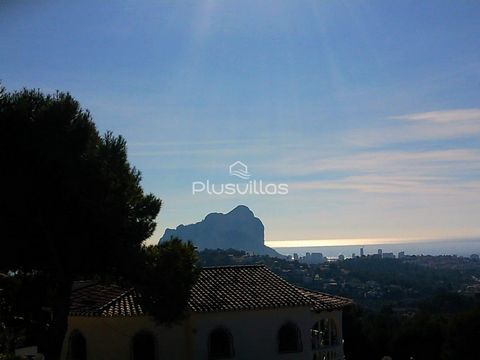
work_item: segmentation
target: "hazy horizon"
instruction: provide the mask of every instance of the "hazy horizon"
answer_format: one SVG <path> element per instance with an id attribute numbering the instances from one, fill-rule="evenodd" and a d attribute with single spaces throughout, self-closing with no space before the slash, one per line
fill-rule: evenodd
<path id="1" fill-rule="evenodd" d="M 476 242 L 480 241 L 480 236 L 473 236 L 467 238 L 463 237 L 451 238 L 373 238 L 343 239 L 314 239 L 304 240 L 296 239 L 280 241 L 265 241 L 265 245 L 275 248 L 292 248 L 323 247 L 355 246 L 361 247 L 383 245 L 402 245 L 407 246 L 411 244 L 436 244 L 441 245 L 442 243 L 457 242 L 455 241 L 464 242 Z"/>
<path id="2" fill-rule="evenodd" d="M 403 251 L 407 255 L 430 255 L 434 256 L 441 255 L 446 255 L 469 256 L 473 254 L 480 255 L 480 237 L 469 239 L 452 239 L 430 240 L 422 240 L 415 242 L 400 242 L 380 243 L 370 244 L 366 243 L 358 244 L 348 244 L 338 245 L 300 246 L 282 247 L 278 244 L 272 247 L 283 255 L 292 255 L 296 253 L 300 256 L 304 256 L 306 252 L 321 252 L 324 256 L 335 258 L 341 254 L 347 257 L 351 257 L 354 252 L 356 256 L 360 255 L 360 248 L 364 248 L 364 254 L 367 255 L 377 254 L 378 249 L 382 249 L 383 252 L 392 252 L 397 257 L 399 252 Z"/>

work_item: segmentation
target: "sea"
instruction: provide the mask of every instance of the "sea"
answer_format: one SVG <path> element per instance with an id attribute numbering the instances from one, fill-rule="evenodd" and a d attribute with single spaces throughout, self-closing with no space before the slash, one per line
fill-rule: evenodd
<path id="1" fill-rule="evenodd" d="M 292 247 L 272 247 L 283 255 L 292 255 L 296 253 L 300 256 L 304 256 L 307 252 L 314 253 L 321 253 L 328 258 L 338 258 L 339 254 L 348 258 L 360 255 L 360 248 L 363 247 L 365 255 L 376 254 L 380 248 L 383 253 L 393 253 L 397 257 L 399 252 L 403 252 L 407 255 L 431 255 L 435 256 L 442 255 L 453 255 L 467 257 L 473 254 L 480 254 L 480 239 L 452 239 L 450 240 L 441 240 L 423 241 L 399 243 L 391 243 L 368 245 L 369 244 L 362 245 L 354 244 L 356 245 L 326 246 Z"/>

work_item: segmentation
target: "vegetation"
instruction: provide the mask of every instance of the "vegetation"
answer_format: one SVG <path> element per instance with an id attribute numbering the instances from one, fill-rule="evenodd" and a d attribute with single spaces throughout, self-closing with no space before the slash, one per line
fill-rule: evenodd
<path id="1" fill-rule="evenodd" d="M 378 312 L 367 311 L 358 306 L 351 307 L 344 311 L 344 328 L 345 351 L 347 359 L 379 359 L 387 355 L 396 360 L 407 360 L 414 359 L 437 360 L 473 359 L 477 357 L 476 340 L 480 334 L 480 301 L 473 299 L 467 299 L 462 295 L 442 294 L 422 304 L 423 310 L 409 316 L 402 314 L 395 313 L 389 308 L 385 308 Z M 434 307 L 442 303 L 442 312 L 436 312 Z M 467 302 L 469 304 L 468 309 L 464 309 Z"/>
<path id="2" fill-rule="evenodd" d="M 49 318 L 49 313 L 42 310 L 42 306 L 47 305 L 44 301 L 48 296 L 44 277 L 41 273 L 29 274 L 17 273 L 8 275 L 4 274 L 0 274 L 0 354 L 13 352 L 16 347 L 20 347 L 24 344 L 35 344 L 46 339 L 44 339 Z"/>
<path id="3" fill-rule="evenodd" d="M 190 289 L 195 283 L 199 274 L 199 269 L 194 267 L 197 262 L 197 254 L 194 246 L 189 242 L 184 244 L 179 238 L 174 238 L 163 242 L 157 246 L 150 246 L 143 249 L 145 262 L 145 265 L 139 268 L 143 271 L 135 282 L 135 285 L 142 295 L 144 308 L 158 321 L 164 323 L 172 323 L 183 319 L 187 305 Z"/>
<path id="4" fill-rule="evenodd" d="M 2 206 L 0 210 L 0 225 L 2 232 L 0 247 L 0 269 L 3 273 L 0 297 L 2 334 L 5 351 L 11 350 L 13 335 L 7 333 L 20 321 L 24 323 L 18 329 L 25 332 L 33 322 L 43 329 L 37 339 L 49 359 L 58 360 L 66 330 L 70 293 L 73 280 L 89 278 L 114 278 L 127 282 L 139 282 L 144 278 L 138 274 L 161 277 L 165 274 L 166 281 L 150 281 L 152 300 L 158 292 L 153 288 L 169 283 L 168 291 L 179 305 L 185 302 L 186 289 L 191 285 L 195 274 L 193 248 L 176 240 L 157 248 L 144 248 L 143 243 L 154 231 L 156 218 L 162 201 L 151 194 L 145 194 L 140 184 L 141 174 L 128 162 L 126 142 L 122 137 L 111 134 L 100 135 L 88 111 L 83 110 L 71 95 L 59 92 L 53 95 L 46 95 L 34 90 L 9 92 L 0 87 L 0 160 L 4 169 L 0 191 Z M 166 262 L 169 257 L 178 255 L 181 260 L 176 274 L 167 271 L 165 266 L 154 261 Z M 31 290 L 30 281 L 40 285 L 40 292 L 33 294 L 22 294 L 23 288 Z M 49 314 L 47 323 L 38 320 L 41 307 Z M 172 320 L 172 315 L 179 315 L 177 310 L 171 312 L 166 321 Z M 35 310 L 23 306 L 35 306 Z"/>

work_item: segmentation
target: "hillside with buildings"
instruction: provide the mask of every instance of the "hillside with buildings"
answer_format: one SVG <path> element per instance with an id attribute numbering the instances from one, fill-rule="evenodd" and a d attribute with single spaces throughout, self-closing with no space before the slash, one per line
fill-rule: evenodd
<path id="1" fill-rule="evenodd" d="M 267 256 L 251 256 L 242 251 L 230 250 L 204 250 L 199 253 L 201 264 L 205 266 L 225 264 L 264 264 L 275 273 L 291 283 L 301 287 L 351 298 L 356 305 L 344 310 L 343 323 L 345 346 L 345 355 L 347 359 L 382 359 L 386 356 L 390 356 L 394 359 L 450 359 L 471 359 L 476 350 L 474 346 L 476 334 L 480 333 L 480 262 L 477 256 L 468 257 L 446 256 L 410 256 L 403 254 L 398 258 L 384 258 L 380 254 L 318 263 L 305 263 L 305 258 L 284 260 L 271 258 Z"/>

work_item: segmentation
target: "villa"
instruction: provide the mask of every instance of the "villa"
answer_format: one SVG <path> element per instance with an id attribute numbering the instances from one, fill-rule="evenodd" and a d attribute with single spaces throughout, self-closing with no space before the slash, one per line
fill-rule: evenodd
<path id="1" fill-rule="evenodd" d="M 290 284 L 273 273 L 265 267 L 256 266 L 236 266 L 208 267 L 203 269 L 196 284 L 192 289 L 188 305 L 189 316 L 180 324 L 169 327 L 157 325 L 141 308 L 136 290 L 96 284 L 85 284 L 73 290 L 68 328 L 62 352 L 62 360 L 150 360 L 159 359 L 190 360 L 235 359 L 240 360 L 267 359 L 313 359 L 332 360 L 343 359 L 342 320 L 342 308 L 352 303 L 349 299 L 311 291 Z"/>

